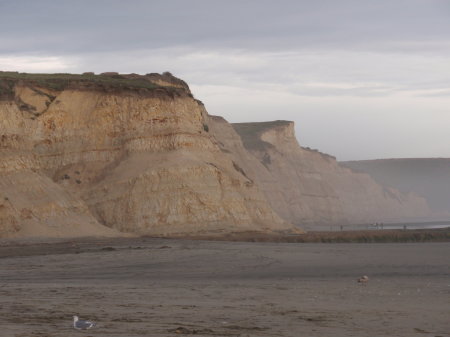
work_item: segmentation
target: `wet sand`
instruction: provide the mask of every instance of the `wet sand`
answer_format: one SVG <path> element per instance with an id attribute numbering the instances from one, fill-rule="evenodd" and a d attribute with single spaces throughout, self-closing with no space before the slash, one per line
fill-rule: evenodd
<path id="1" fill-rule="evenodd" d="M 176 336 L 185 335 L 208 336 L 359 336 L 450 336 L 449 310 L 450 278 L 448 259 L 450 252 L 450 243 L 396 243 L 358 244 L 260 243 L 146 239 L 88 240 L 45 244 L 36 242 L 14 241 L 0 241 L 0 336 L 5 337 L 128 336 Z M 94 319 L 99 324 L 93 329 L 83 333 L 71 328 L 72 315 L 78 314 L 81 319 Z M 357 284 L 356 279 L 364 274 L 371 278 L 367 285 Z"/>

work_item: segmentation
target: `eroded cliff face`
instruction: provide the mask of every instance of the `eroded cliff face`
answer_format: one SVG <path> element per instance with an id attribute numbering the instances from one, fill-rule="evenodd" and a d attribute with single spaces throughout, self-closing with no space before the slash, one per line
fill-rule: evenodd
<path id="1" fill-rule="evenodd" d="M 125 75 L 110 73 L 102 75 L 35 75 L 0 72 L 0 237 L 39 236 L 67 237 L 100 235 L 113 236 L 126 233 L 157 235 L 206 235 L 245 231 L 280 232 L 300 232 L 290 223 L 302 226 L 395 221 L 428 215 L 429 209 L 424 199 L 379 185 L 366 174 L 359 174 L 339 165 L 334 158 L 299 146 L 295 137 L 293 123 L 282 121 L 259 123 L 230 124 L 222 118 L 208 115 L 202 103 L 193 98 L 186 83 L 169 74 Z"/>
<path id="2" fill-rule="evenodd" d="M 159 235 L 210 234 L 238 231 L 284 231 L 294 228 L 275 213 L 258 187 L 237 168 L 230 155 L 223 153 L 211 133 L 207 132 L 207 114 L 202 104 L 193 98 L 184 82 L 166 74 L 132 75 L 113 75 L 114 80 L 108 81 L 102 78 L 84 81 L 79 77 L 63 82 L 45 82 L 41 79 L 17 79 L 13 76 L 3 81 L 3 92 L 0 110 L 0 236 L 44 235 L 51 236 L 116 235 L 120 232 Z"/>
<path id="3" fill-rule="evenodd" d="M 264 192 L 271 205 L 282 217 L 295 224 L 300 224 L 312 229 L 315 225 L 327 225 L 398 221 L 429 216 L 430 212 L 426 200 L 414 194 L 403 194 L 397 190 L 379 185 L 369 175 L 357 173 L 338 164 L 334 158 L 314 150 L 300 147 L 296 139 L 294 131 L 294 122 L 276 121 L 263 123 L 247 123 L 233 124 L 234 130 L 240 135 L 245 149 L 257 159 L 259 165 L 251 164 L 259 169 L 252 171 L 252 177 Z M 228 148 L 234 147 L 224 137 L 220 137 Z M 284 202 L 280 206 L 280 194 Z"/>

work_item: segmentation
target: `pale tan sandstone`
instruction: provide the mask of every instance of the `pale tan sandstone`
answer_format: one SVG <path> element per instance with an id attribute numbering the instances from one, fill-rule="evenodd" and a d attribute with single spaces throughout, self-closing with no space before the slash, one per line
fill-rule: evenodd
<path id="1" fill-rule="evenodd" d="M 28 170 L 21 170 L 0 175 L 0 223 L 3 237 L 20 237 L 27 236 L 58 237 L 103 236 L 117 236 L 117 232 L 99 224 L 82 201 L 74 197 L 60 186 L 47 177 Z"/>
<path id="2" fill-rule="evenodd" d="M 173 88 L 139 89 L 92 87 L 85 83 L 70 86 L 56 93 L 28 82 L 16 84 L 14 100 L 3 100 L 0 107 L 0 160 L 0 179 L 3 194 L 10 200 L 0 210 L 0 235 L 41 235 L 48 236 L 113 235 L 115 230 L 131 233 L 161 235 L 209 234 L 237 231 L 282 231 L 295 229 L 275 213 L 258 187 L 234 166 L 231 157 L 222 153 L 211 134 L 206 131 L 207 114 L 202 104 L 194 99 L 182 82 L 166 74 L 159 79 Z M 41 203 L 30 196 L 43 195 Z M 21 215 L 22 209 L 27 210 L 28 219 Z"/>
<path id="3" fill-rule="evenodd" d="M 209 116 L 209 120 L 208 124 L 211 132 L 215 137 L 222 152 L 232 156 L 234 164 L 242 170 L 246 176 L 259 186 L 269 201 L 274 210 L 284 218 L 288 220 L 290 211 L 290 206 L 286 201 L 285 193 L 282 188 L 276 176 L 272 174 L 262 162 L 248 150 L 244 146 L 240 136 L 235 130 L 232 125 L 223 118 L 219 116 Z"/>
<path id="4" fill-rule="evenodd" d="M 413 194 L 404 194 L 395 189 L 384 187 L 375 182 L 369 175 L 357 173 L 338 164 L 334 157 L 316 151 L 301 147 L 296 140 L 293 122 L 281 121 L 261 123 L 247 123 L 233 124 L 234 128 L 239 134 L 247 151 L 251 153 L 260 163 L 253 177 L 256 183 L 260 185 L 270 203 L 281 216 L 292 223 L 308 226 L 317 225 L 382 222 L 408 220 L 418 217 L 425 217 L 430 215 L 430 210 L 425 199 Z M 284 202 L 287 207 L 280 207 L 279 194 L 282 194 Z M 268 173 L 272 176 L 273 180 L 268 179 Z"/>
<path id="5" fill-rule="evenodd" d="M 186 83 L 167 74 L 80 76 L 63 85 L 56 81 L 47 87 L 40 81 L 24 80 L 0 83 L 0 236 L 59 236 L 118 235 L 129 233 L 156 235 L 206 235 L 248 231 L 281 231 L 298 232 L 290 223 L 301 225 L 334 224 L 392 220 L 424 215 L 428 210 L 425 200 L 412 195 L 405 195 L 377 184 L 367 175 L 357 174 L 338 165 L 332 157 L 299 147 L 290 122 L 256 123 L 232 126 L 221 118 L 208 116 L 203 104 L 193 98 Z"/>

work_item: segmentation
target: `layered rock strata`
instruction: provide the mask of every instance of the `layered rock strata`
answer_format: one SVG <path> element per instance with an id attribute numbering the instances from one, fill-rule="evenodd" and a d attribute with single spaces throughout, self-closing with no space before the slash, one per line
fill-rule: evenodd
<path id="1" fill-rule="evenodd" d="M 224 155 L 213 136 L 208 131 L 206 111 L 201 103 L 193 98 L 186 84 L 168 74 L 150 74 L 146 76 L 107 74 L 102 77 L 88 74 L 86 79 L 82 76 L 71 75 L 62 82 L 57 77 L 42 78 L 17 74 L 4 74 L 0 112 L 0 236 L 42 235 L 49 236 L 112 235 L 122 232 L 156 235 L 210 234 L 238 231 L 281 231 L 294 229 L 272 210 L 263 194 L 254 183 L 239 170 L 229 155 Z"/>
<path id="2" fill-rule="evenodd" d="M 236 232 L 300 232 L 292 224 L 307 226 L 393 221 L 426 215 L 429 211 L 425 200 L 412 194 L 404 194 L 376 183 L 366 174 L 359 174 L 339 165 L 333 157 L 299 146 L 295 137 L 293 123 L 282 121 L 259 123 L 230 124 L 220 117 L 209 116 L 201 102 L 194 99 L 186 83 L 170 74 L 122 75 L 116 73 L 72 75 L 68 74 L 37 75 L 0 72 L 0 237 L 39 236 L 61 237 L 103 235 L 111 236 L 129 233 L 144 235 L 206 235 Z"/>
<path id="3" fill-rule="evenodd" d="M 404 194 L 395 189 L 383 186 L 377 183 L 367 174 L 357 173 L 338 164 L 334 157 L 300 146 L 296 140 L 293 122 L 284 121 L 231 124 L 242 140 L 242 144 L 246 151 L 252 154 L 251 164 L 245 165 L 242 155 L 238 155 L 236 160 L 249 171 L 252 179 L 260 186 L 273 208 L 286 220 L 309 227 L 316 225 L 355 224 L 377 222 L 393 222 L 428 216 L 430 212 L 426 200 L 412 193 Z M 241 145 L 235 142 L 232 135 L 233 131 L 219 119 L 215 119 L 216 123 L 220 123 L 223 130 L 218 137 L 226 149 L 234 153 L 242 152 Z"/>

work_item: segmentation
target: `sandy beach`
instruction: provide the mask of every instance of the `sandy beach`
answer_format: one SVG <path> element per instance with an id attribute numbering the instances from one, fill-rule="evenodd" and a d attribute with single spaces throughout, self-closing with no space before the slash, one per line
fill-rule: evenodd
<path id="1" fill-rule="evenodd" d="M 450 284 L 448 262 L 450 243 L 402 243 L 352 244 L 263 243 L 196 241 L 138 238 L 123 239 L 40 242 L 23 241 L 0 241 L 0 324 L 2 337 L 128 336 L 174 336 L 185 335 L 208 336 L 359 336 L 450 336 L 449 305 Z M 84 333 L 74 330 L 71 325 L 73 315 L 96 321 L 98 326 Z M 367 274 L 371 280 L 365 285 L 357 284 L 356 279 Z"/>

